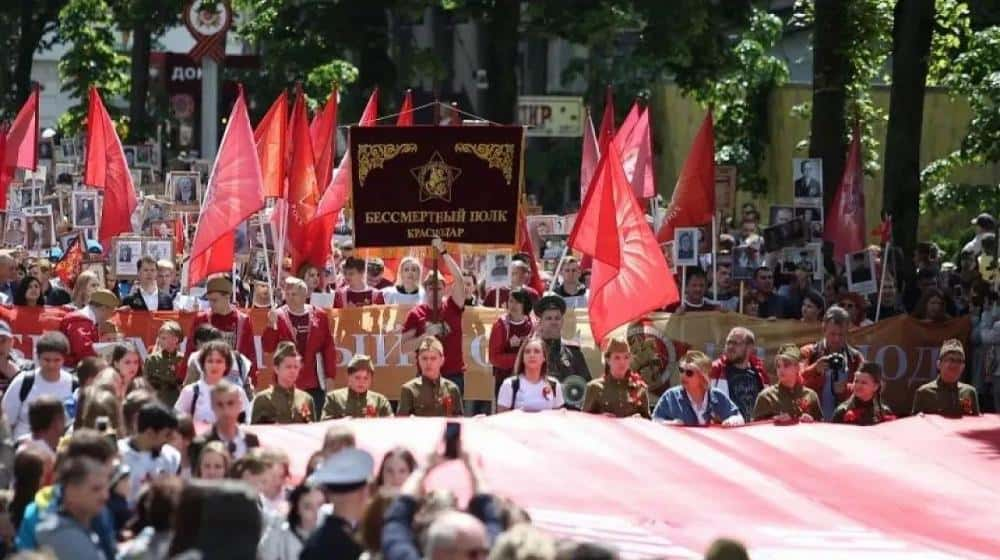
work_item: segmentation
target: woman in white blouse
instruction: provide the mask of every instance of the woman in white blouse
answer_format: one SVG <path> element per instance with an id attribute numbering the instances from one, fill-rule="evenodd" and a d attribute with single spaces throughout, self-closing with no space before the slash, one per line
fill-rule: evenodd
<path id="1" fill-rule="evenodd" d="M 540 337 L 534 335 L 521 345 L 514 367 L 514 375 L 505 379 L 500 388 L 497 399 L 497 411 L 502 412 L 515 409 L 531 412 L 562 408 L 564 404 L 562 387 L 558 380 L 547 376 L 545 345 Z"/>
<path id="2" fill-rule="evenodd" d="M 401 260 L 396 277 L 396 284 L 381 290 L 384 300 L 386 304 L 402 304 L 419 305 L 423 300 L 423 289 L 420 284 L 420 280 L 422 273 L 422 266 L 419 260 L 411 256 L 407 256 Z"/>
<path id="3" fill-rule="evenodd" d="M 234 358 L 233 353 L 228 344 L 222 341 L 210 341 L 200 348 L 198 359 L 198 364 L 202 374 L 198 381 L 183 388 L 174 407 L 177 412 L 190 415 L 194 422 L 211 424 L 215 422 L 215 414 L 212 408 L 212 389 L 222 380 L 232 367 Z M 244 416 L 240 420 L 244 424 L 250 417 L 250 403 L 244 391 L 238 391 L 241 397 Z"/>

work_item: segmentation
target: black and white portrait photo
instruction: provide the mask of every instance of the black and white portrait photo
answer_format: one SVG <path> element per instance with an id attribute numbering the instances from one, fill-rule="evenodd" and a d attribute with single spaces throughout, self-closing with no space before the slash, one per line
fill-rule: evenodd
<path id="1" fill-rule="evenodd" d="M 748 281 L 752 278 L 754 270 L 759 266 L 759 262 L 752 247 L 740 246 L 733 249 L 732 277 L 736 280 L 741 280 Z"/>
<path id="2" fill-rule="evenodd" d="M 97 224 L 97 192 L 78 191 L 73 193 L 71 201 L 72 205 L 73 227 L 95 227 Z"/>
<path id="3" fill-rule="evenodd" d="M 779 205 L 772 205 L 770 208 L 770 220 L 769 225 L 773 226 L 789 222 L 795 217 L 795 208 L 791 206 Z"/>
<path id="4" fill-rule="evenodd" d="M 487 268 L 489 272 L 486 279 L 486 288 L 492 288 L 509 287 L 510 283 L 510 251 L 487 251 Z"/>
<path id="5" fill-rule="evenodd" d="M 674 242 L 675 255 L 673 261 L 676 266 L 694 266 L 698 265 L 698 251 L 700 232 L 699 228 L 679 228 L 675 229 Z"/>
<path id="6" fill-rule="evenodd" d="M 870 251 L 863 250 L 845 255 L 845 262 L 848 280 L 848 290 L 861 295 L 865 295 L 872 294 L 877 292 L 877 287 L 876 276 L 874 268 L 874 260 Z"/>
<path id="7" fill-rule="evenodd" d="M 135 167 L 136 163 L 136 146 L 124 146 L 123 150 L 126 161 L 127 166 L 131 169 Z"/>
<path id="8" fill-rule="evenodd" d="M 53 218 L 51 214 L 45 215 L 33 215 L 25 217 L 27 234 L 27 250 L 34 252 L 40 252 L 51 247 L 54 243 L 54 233 Z"/>
<path id="9" fill-rule="evenodd" d="M 174 204 L 182 206 L 198 206 L 200 199 L 201 182 L 198 172 L 173 172 L 168 174 L 167 179 L 167 191 L 168 195 Z"/>
<path id="10" fill-rule="evenodd" d="M 4 233 L 4 244 L 8 247 L 23 247 L 25 244 L 25 221 L 22 215 L 15 213 L 7 215 L 8 217 Z"/>
<path id="11" fill-rule="evenodd" d="M 157 239 L 153 240 L 145 240 L 143 243 L 143 254 L 157 261 L 164 260 L 172 260 L 173 244 L 172 240 L 162 240 Z"/>
<path id="12" fill-rule="evenodd" d="M 118 239 L 115 243 L 115 249 L 113 262 L 115 267 L 115 273 L 119 278 L 126 277 L 134 277 L 138 275 L 138 262 L 142 255 L 142 239 Z"/>
<path id="13" fill-rule="evenodd" d="M 797 201 L 806 201 L 815 203 L 822 199 L 823 195 L 823 182 L 822 159 L 818 158 L 794 158 L 793 163 L 794 196 Z"/>
<path id="14" fill-rule="evenodd" d="M 141 213 L 142 231 L 149 231 L 154 222 L 168 220 L 171 204 L 156 199 L 147 197 L 143 200 Z"/>

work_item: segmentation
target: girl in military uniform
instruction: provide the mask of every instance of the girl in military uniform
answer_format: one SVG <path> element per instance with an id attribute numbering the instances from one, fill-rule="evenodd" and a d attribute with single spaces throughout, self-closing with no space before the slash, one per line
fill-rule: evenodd
<path id="1" fill-rule="evenodd" d="M 799 422 L 807 422 L 822 421 L 822 414 L 817 393 L 803 384 L 801 374 L 801 354 L 798 346 L 790 343 L 779 347 L 775 360 L 778 382 L 764 389 L 757 397 L 752 415 L 754 421 L 773 419 L 776 424 L 793 424 Z"/>
<path id="2" fill-rule="evenodd" d="M 867 426 L 895 419 L 896 417 L 888 407 L 881 402 L 881 389 L 882 369 L 879 364 L 872 362 L 864 362 L 856 374 L 853 384 L 853 395 L 838 406 L 833 415 L 831 422 Z"/>
<path id="3" fill-rule="evenodd" d="M 603 377 L 589 382 L 586 387 L 582 411 L 619 417 L 639 415 L 647 419 L 651 417 L 647 387 L 645 382 L 640 374 L 631 370 L 631 352 L 626 340 L 620 336 L 610 340 L 604 352 L 605 372 Z"/>

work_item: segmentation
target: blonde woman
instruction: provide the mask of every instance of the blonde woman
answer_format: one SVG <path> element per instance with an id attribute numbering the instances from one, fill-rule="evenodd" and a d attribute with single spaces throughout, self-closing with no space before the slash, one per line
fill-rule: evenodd
<path id="1" fill-rule="evenodd" d="M 420 283 L 422 272 L 422 265 L 418 259 L 409 255 L 400 261 L 396 276 L 396 284 L 380 290 L 386 304 L 395 304 L 418 305 L 423 301 L 423 289 Z"/>
<path id="2" fill-rule="evenodd" d="M 91 296 L 96 290 L 100 288 L 100 281 L 96 273 L 90 270 L 87 270 L 80 273 L 77 277 L 75 281 L 71 297 L 71 305 L 77 309 L 83 309 L 90 301 Z"/>
<path id="3" fill-rule="evenodd" d="M 653 419 L 667 423 L 689 426 L 720 424 L 726 426 L 742 425 L 745 421 L 738 409 L 725 392 L 710 386 L 711 359 L 701 351 L 688 351 L 679 362 L 679 368 L 681 372 L 681 385 L 669 389 L 662 395 L 653 412 Z"/>
<path id="4" fill-rule="evenodd" d="M 514 366 L 514 374 L 504 380 L 499 389 L 497 400 L 497 412 L 503 412 L 514 409 L 530 412 L 562 408 L 564 404 L 562 387 L 558 380 L 547 375 L 544 340 L 537 336 L 532 336 L 520 346 Z"/>

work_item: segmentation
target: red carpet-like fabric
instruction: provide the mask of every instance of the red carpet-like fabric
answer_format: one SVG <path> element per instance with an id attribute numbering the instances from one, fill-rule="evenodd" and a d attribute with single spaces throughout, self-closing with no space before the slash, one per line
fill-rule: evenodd
<path id="1" fill-rule="evenodd" d="M 479 456 L 492 491 L 528 508 L 536 524 L 562 537 L 613 544 L 628 558 L 699 558 L 712 539 L 726 535 L 746 542 L 754 559 L 1000 559 L 1000 415 L 954 420 L 931 416 L 915 417 L 867 428 L 825 424 L 779 427 L 765 423 L 730 429 L 669 427 L 638 419 L 619 420 L 573 412 L 555 411 L 537 414 L 513 413 L 463 420 L 463 447 Z M 377 461 L 393 445 L 405 445 L 421 460 L 440 442 L 445 420 L 438 417 L 349 421 L 361 446 L 374 454 Z M 302 476 L 308 456 L 320 446 L 327 424 L 252 427 L 266 445 L 282 448 L 291 456 L 294 476 Z M 469 484 L 454 482 L 460 466 L 446 463 L 429 481 L 428 486 L 448 486 L 460 493 Z"/>

